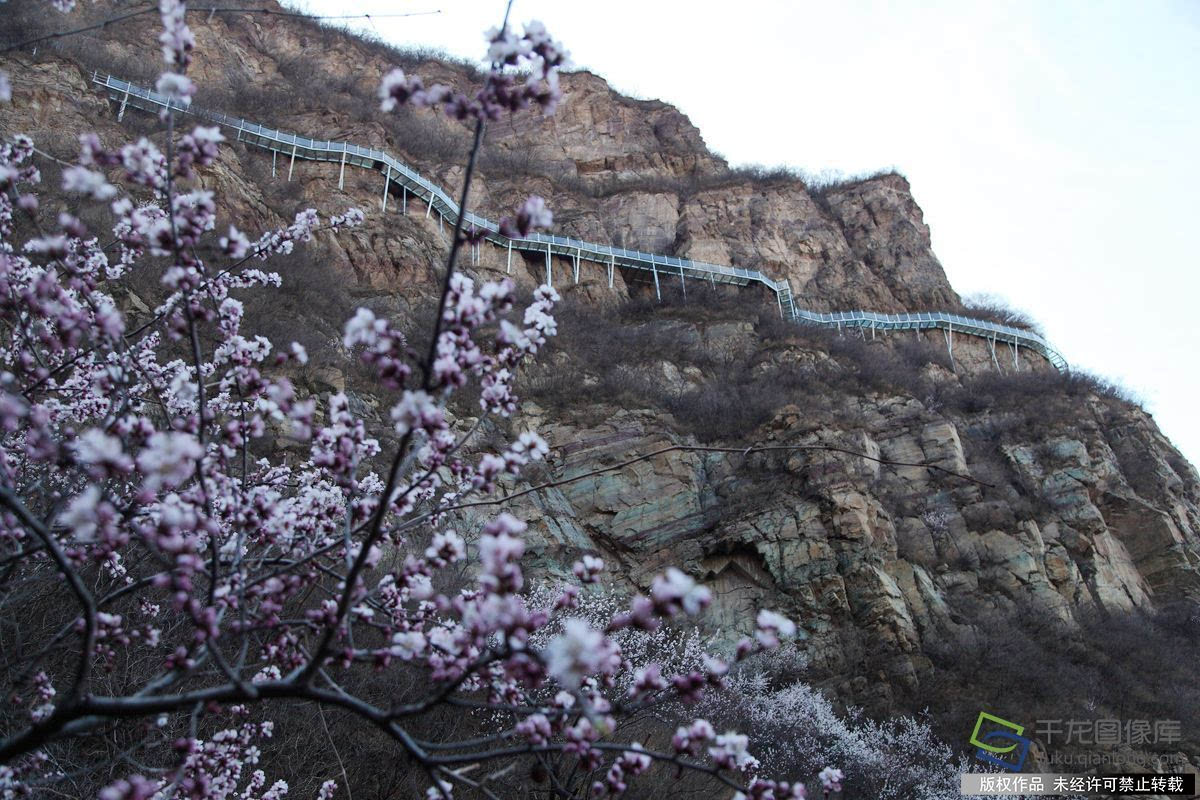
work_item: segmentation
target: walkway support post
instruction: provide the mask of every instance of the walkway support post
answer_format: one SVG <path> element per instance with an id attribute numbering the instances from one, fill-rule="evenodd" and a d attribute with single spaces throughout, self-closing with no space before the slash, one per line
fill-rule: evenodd
<path id="1" fill-rule="evenodd" d="M 296 145 L 294 143 L 293 148 L 291 155 L 291 161 L 289 166 L 288 181 L 289 183 L 292 178 L 297 149 Z"/>
<path id="2" fill-rule="evenodd" d="M 382 210 L 386 214 L 387 207 L 388 193 L 390 181 L 390 165 L 388 165 L 385 175 L 385 181 L 383 193 Z"/>
<path id="3" fill-rule="evenodd" d="M 511 275 L 512 255 L 512 242 L 510 239 L 507 246 L 507 256 L 506 273 Z"/>
<path id="4" fill-rule="evenodd" d="M 344 186 L 344 179 L 347 149 L 347 143 L 343 142 L 343 147 L 339 178 L 339 190 L 343 190 Z"/>
<path id="5" fill-rule="evenodd" d="M 552 287 L 551 257 L 551 247 L 550 243 L 547 243 L 546 256 L 546 260 L 545 264 L 546 268 L 546 284 Z"/>
<path id="6" fill-rule="evenodd" d="M 274 179 L 276 176 L 276 168 L 278 151 L 272 148 L 272 178 Z"/>
<path id="7" fill-rule="evenodd" d="M 659 301 L 661 301 L 661 294 L 658 275 L 655 263 L 652 256 L 651 260 L 651 264 L 653 275 L 656 292 L 656 296 Z"/>
<path id="8" fill-rule="evenodd" d="M 944 332 L 947 346 L 948 354 L 951 363 L 952 371 L 957 372 L 956 366 L 954 361 L 953 352 L 953 323 L 948 321 L 946 330 Z"/>
<path id="9" fill-rule="evenodd" d="M 614 283 L 615 261 L 615 256 L 610 253 L 610 261 L 608 269 L 608 288 L 613 288 Z"/>

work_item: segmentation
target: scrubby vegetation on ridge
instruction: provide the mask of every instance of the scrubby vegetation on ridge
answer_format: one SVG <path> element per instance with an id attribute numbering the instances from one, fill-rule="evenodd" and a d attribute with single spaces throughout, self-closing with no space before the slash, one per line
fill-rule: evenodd
<path id="1" fill-rule="evenodd" d="M 1200 612 L 1194 602 L 1167 603 L 1158 611 L 1105 612 L 1098 609 L 1080 614 L 1077 625 L 1065 625 L 1042 609 L 1017 607 L 1007 612 L 993 612 L 977 621 L 979 633 L 970 648 L 949 640 L 931 642 L 929 649 L 933 669 L 922 683 L 921 694 L 902 703 L 905 708 L 918 713 L 923 707 L 936 712 L 934 730 L 947 738 L 969 729 L 980 708 L 990 708 L 1007 719 L 1065 721 L 1075 719 L 1168 720 L 1178 722 L 1179 739 L 1147 744 L 1160 755 L 1171 755 L 1197 746 L 1200 727 L 1200 684 L 1195 681 L 1195 666 L 1200 656 Z M 1066 746 L 1062 736 L 1050 744 L 1050 752 L 1088 751 L 1087 742 Z"/>
<path id="2" fill-rule="evenodd" d="M 714 290 L 699 283 L 683 299 L 677 287 L 665 287 L 663 303 L 650 298 L 634 298 L 602 311 L 590 305 L 567 303 L 562 310 L 562 333 L 552 348 L 583 373 L 589 404 L 579 406 L 579 377 L 556 367 L 539 366 L 528 380 L 528 393 L 543 404 L 586 415 L 588 406 L 654 407 L 670 412 L 679 431 L 705 442 L 742 443 L 786 405 L 798 405 L 812 425 L 835 422 L 852 426 L 858 413 L 856 399 L 879 393 L 897 394 L 919 400 L 933 413 L 948 415 L 987 415 L 996 441 L 1039 437 L 1076 420 L 1079 401 L 1091 395 L 1111 403 L 1135 403 L 1127 391 L 1088 373 L 1055 371 L 993 372 L 956 376 L 945 347 L 898 335 L 865 342 L 856 331 L 841 333 L 827 326 L 789 324 L 780 319 L 777 310 L 752 292 Z M 716 341 L 706 335 L 707 328 L 724 325 Z M 1024 413 L 1032 404 L 1040 410 L 1036 416 Z"/>
<path id="3" fill-rule="evenodd" d="M 966 295 L 963 299 L 963 306 L 969 316 L 1027 330 L 1042 336 L 1046 335 L 1042 326 L 1025 311 L 1015 308 L 1004 299 L 998 296 L 989 294 Z"/>

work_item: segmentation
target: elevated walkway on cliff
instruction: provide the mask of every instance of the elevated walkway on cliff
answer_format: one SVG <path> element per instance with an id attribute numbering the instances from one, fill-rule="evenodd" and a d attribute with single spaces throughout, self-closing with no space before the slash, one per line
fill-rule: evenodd
<path id="1" fill-rule="evenodd" d="M 497 223 L 468 211 L 463 212 L 446 191 L 387 152 L 343 142 L 307 138 L 193 106 L 183 107 L 161 94 L 108 75 L 104 76 L 93 74 L 93 82 L 105 88 L 108 98 L 119 105 L 119 120 L 129 106 L 154 113 L 169 108 L 207 120 L 235 132 L 234 139 L 272 152 L 272 175 L 285 166 L 290 181 L 297 159 L 338 163 L 341 167 L 339 185 L 343 183 L 346 166 L 370 169 L 385 176 L 381 202 L 386 212 L 389 196 L 399 187 L 401 208 L 406 211 L 409 195 L 424 202 L 428 218 L 433 212 L 453 226 L 461 215 L 464 226 L 486 231 L 486 240 L 507 250 L 510 269 L 512 250 L 544 257 L 547 281 L 551 281 L 554 255 L 571 261 L 576 282 L 582 260 L 604 266 L 611 287 L 617 267 L 648 273 L 659 293 L 662 280 L 679 280 L 686 286 L 686 278 L 742 286 L 759 283 L 774 293 L 781 314 L 788 320 L 871 331 L 872 337 L 876 331 L 942 329 L 952 354 L 954 332 L 987 339 L 994 360 L 997 344 L 1009 347 L 1014 365 L 1018 363 L 1021 346 L 1041 354 L 1059 370 L 1067 370 L 1067 361 L 1034 331 L 943 312 L 886 314 L 866 311 L 816 312 L 797 307 L 789 281 L 773 279 L 762 272 L 594 243 L 568 237 L 534 234 L 524 238 L 510 238 L 501 234 Z M 287 164 L 278 164 L 280 155 Z"/>

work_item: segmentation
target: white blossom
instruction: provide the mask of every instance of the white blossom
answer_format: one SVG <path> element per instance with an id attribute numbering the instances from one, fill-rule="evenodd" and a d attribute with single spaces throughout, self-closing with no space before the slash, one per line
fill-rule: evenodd
<path id="1" fill-rule="evenodd" d="M 404 436 L 415 429 L 431 432 L 445 428 L 446 424 L 442 410 L 426 392 L 406 390 L 401 399 L 393 408 L 391 414 L 397 434 Z"/>
<path id="2" fill-rule="evenodd" d="M 144 486 L 154 491 L 161 487 L 177 487 L 192 475 L 196 462 L 204 453 L 194 436 L 179 432 L 157 432 L 151 436 L 145 448 L 137 456 L 137 466 L 145 478 Z"/>
<path id="3" fill-rule="evenodd" d="M 101 492 L 99 487 L 93 484 L 89 486 L 82 492 L 74 497 L 63 512 L 58 516 L 58 523 L 70 529 L 75 540 L 82 543 L 88 543 L 94 541 L 98 525 L 97 510 L 101 500 Z"/>
<path id="4" fill-rule="evenodd" d="M 79 166 L 73 166 L 64 170 L 62 176 L 62 187 L 64 191 L 82 194 L 94 200 L 108 200 L 115 196 L 117 192 L 116 187 L 112 186 L 101 173 Z"/>
<path id="5" fill-rule="evenodd" d="M 796 626 L 793 621 L 775 612 L 765 609 L 761 609 L 757 617 L 756 624 L 757 628 L 756 636 L 760 644 L 765 648 L 772 649 L 779 646 L 780 638 L 791 639 L 796 635 Z"/>
<path id="6" fill-rule="evenodd" d="M 841 790 L 841 783 L 844 779 L 844 773 L 839 769 L 826 766 L 817 776 L 826 790 L 836 792 Z"/>
<path id="7" fill-rule="evenodd" d="M 393 634 L 390 654 L 403 660 L 407 661 L 424 652 L 427 642 L 425 635 L 419 631 L 410 631 Z"/>
<path id="8" fill-rule="evenodd" d="M 159 78 L 156 84 L 156 91 L 171 100 L 177 101 L 184 106 L 189 106 L 196 90 L 194 83 L 185 75 L 172 72 L 164 72 Z"/>
<path id="9" fill-rule="evenodd" d="M 99 466 L 116 471 L 126 471 L 132 467 L 132 461 L 125 453 L 120 439 L 97 428 L 92 428 L 80 435 L 74 445 L 75 456 L 83 464 Z"/>
<path id="10" fill-rule="evenodd" d="M 600 632 L 592 628 L 584 618 L 568 618 L 563 624 L 563 633 L 550 641 L 545 650 L 546 669 L 562 686 L 572 689 L 578 688 L 586 677 L 614 667 L 613 662 L 618 660 L 615 645 Z"/>
<path id="11" fill-rule="evenodd" d="M 681 609 L 689 615 L 696 615 L 711 603 L 711 592 L 705 587 L 699 585 L 691 578 L 675 567 L 669 567 L 665 573 L 656 577 L 652 584 L 651 595 L 655 602 L 663 605 L 670 609 Z"/>

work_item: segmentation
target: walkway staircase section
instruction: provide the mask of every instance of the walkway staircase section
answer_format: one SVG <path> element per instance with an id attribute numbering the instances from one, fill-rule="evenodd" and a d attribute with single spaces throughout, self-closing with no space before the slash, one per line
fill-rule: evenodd
<path id="1" fill-rule="evenodd" d="M 577 279 L 579 262 L 585 260 L 607 267 L 610 286 L 617 267 L 650 273 L 657 289 L 662 279 L 688 279 L 741 286 L 760 283 L 775 294 L 782 317 L 795 322 L 879 331 L 941 329 L 947 332 L 948 345 L 954 332 L 988 339 L 995 357 L 995 344 L 1008 344 L 1012 350 L 1015 363 L 1020 346 L 1037 351 L 1061 371 L 1067 371 L 1067 361 L 1034 331 L 942 312 L 887 314 L 865 311 L 815 312 L 797 308 L 789 281 L 776 280 L 759 271 L 610 246 L 562 236 L 534 234 L 524 238 L 509 238 L 500 233 L 498 223 L 460 208 L 445 190 L 386 152 L 349 143 L 302 137 L 213 111 L 183 105 L 159 93 L 113 77 L 95 74 L 92 81 L 105 89 L 110 100 L 119 104 L 118 119 L 129 106 L 154 113 L 170 108 L 217 124 L 234 134 L 236 140 L 266 149 L 287 159 L 289 179 L 296 159 L 340 163 L 343 175 L 346 165 L 376 171 L 385 176 L 384 205 L 394 182 L 400 186 L 405 198 L 410 194 L 426 203 L 426 213 L 436 212 L 452 226 L 461 216 L 465 227 L 485 231 L 486 240 L 502 248 L 545 256 L 548 279 L 553 255 L 574 260 Z"/>

